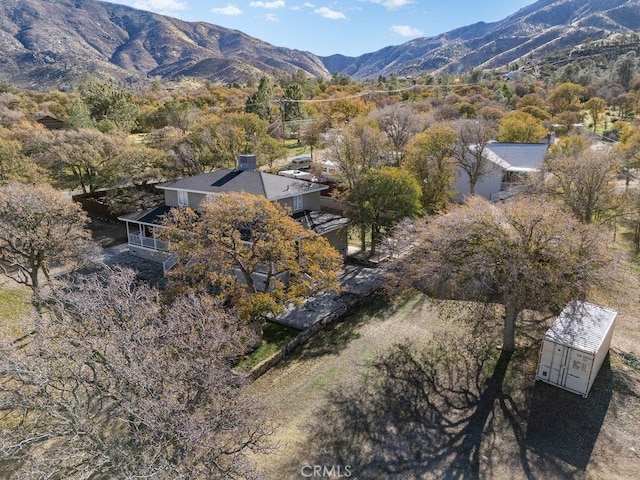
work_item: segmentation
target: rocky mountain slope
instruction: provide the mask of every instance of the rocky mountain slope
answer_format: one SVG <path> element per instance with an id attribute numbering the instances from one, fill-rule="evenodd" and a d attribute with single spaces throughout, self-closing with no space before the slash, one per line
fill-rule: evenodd
<path id="1" fill-rule="evenodd" d="M 586 41 L 606 38 L 615 33 L 628 33 L 640 30 L 640 0 L 541 0 L 500 21 L 492 23 L 479 23 L 461 28 L 433 37 L 416 39 L 400 45 L 387 47 L 379 51 L 354 58 L 336 55 L 322 59 L 330 71 L 340 71 L 354 77 L 370 77 L 395 73 L 402 75 L 414 75 L 421 72 L 462 72 L 477 68 L 489 69 L 502 67 L 527 56 L 534 55 L 539 56 L 547 53 L 580 45 Z"/>
<path id="2" fill-rule="evenodd" d="M 428 72 L 462 72 L 477 68 L 492 69 L 506 66 L 520 59 L 581 45 L 587 41 L 606 38 L 615 33 L 627 33 L 640 30 L 640 0 L 541 0 L 498 22 L 473 24 L 433 37 L 417 39 L 357 57 L 341 56 L 319 57 L 311 53 L 274 46 L 237 31 L 202 22 L 188 22 L 119 5 L 92 0 L 1 0 L 0 5 L 0 81 L 7 81 L 26 88 L 55 88 L 74 84 L 87 72 L 123 83 L 135 84 L 153 79 L 168 80 L 190 77 L 228 84 L 275 71 L 292 72 L 301 69 L 314 76 L 328 77 L 331 73 L 342 72 L 359 79 L 391 74 L 412 75 Z"/>
<path id="3" fill-rule="evenodd" d="M 201 22 L 188 22 L 119 5 L 90 0 L 1 0 L 0 5 L 0 79 L 28 87 L 43 87 L 71 84 L 86 72 L 121 81 L 135 82 L 147 78 L 171 79 L 181 77 L 195 77 L 222 83 L 230 83 L 275 70 L 294 72 L 300 68 L 315 76 L 325 76 L 329 74 L 318 57 L 309 53 L 274 46 L 237 31 Z"/>

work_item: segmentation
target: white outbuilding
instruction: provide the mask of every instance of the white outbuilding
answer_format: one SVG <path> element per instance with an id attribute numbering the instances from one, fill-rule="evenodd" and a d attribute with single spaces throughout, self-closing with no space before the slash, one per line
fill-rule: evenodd
<path id="1" fill-rule="evenodd" d="M 541 346 L 536 379 L 586 397 L 609 350 L 617 312 L 609 308 L 582 301 L 573 301 L 566 306 L 546 333 Z"/>

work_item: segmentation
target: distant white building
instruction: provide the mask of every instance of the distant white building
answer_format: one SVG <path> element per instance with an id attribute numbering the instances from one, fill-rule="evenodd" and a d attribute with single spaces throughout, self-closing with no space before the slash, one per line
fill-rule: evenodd
<path id="1" fill-rule="evenodd" d="M 488 161 L 488 173 L 478 180 L 475 186 L 475 194 L 490 200 L 498 200 L 512 195 L 523 182 L 523 176 L 540 171 L 548 149 L 548 143 L 503 143 L 495 142 L 487 145 L 485 151 L 485 157 Z M 457 201 L 462 201 L 470 192 L 469 176 L 459 167 L 456 172 L 456 179 L 455 188 Z"/>

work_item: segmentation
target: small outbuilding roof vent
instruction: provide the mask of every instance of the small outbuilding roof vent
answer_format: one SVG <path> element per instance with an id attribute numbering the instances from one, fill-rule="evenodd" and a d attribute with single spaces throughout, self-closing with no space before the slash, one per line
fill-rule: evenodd
<path id="1" fill-rule="evenodd" d="M 246 154 L 244 155 L 239 155 L 238 160 L 238 170 L 244 170 L 242 171 L 253 170 L 257 170 L 258 165 L 257 164 L 257 155 L 250 155 Z"/>

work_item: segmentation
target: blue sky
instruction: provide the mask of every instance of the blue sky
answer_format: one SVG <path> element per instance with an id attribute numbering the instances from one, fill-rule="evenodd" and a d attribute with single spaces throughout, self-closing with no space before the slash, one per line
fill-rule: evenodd
<path id="1" fill-rule="evenodd" d="M 353 0 L 347 1 L 321 0 L 109 0 L 113 3 L 118 3 L 175 17 L 189 21 L 202 21 L 238 30 L 274 45 L 308 51 L 321 56 L 325 56 L 337 53 L 352 56 L 373 52 L 390 45 L 398 45 L 417 37 L 434 36 L 459 27 L 482 21 L 491 22 L 503 19 L 523 7 L 532 4 L 536 0 L 430 0 L 426 1 L 408 0 Z"/>

